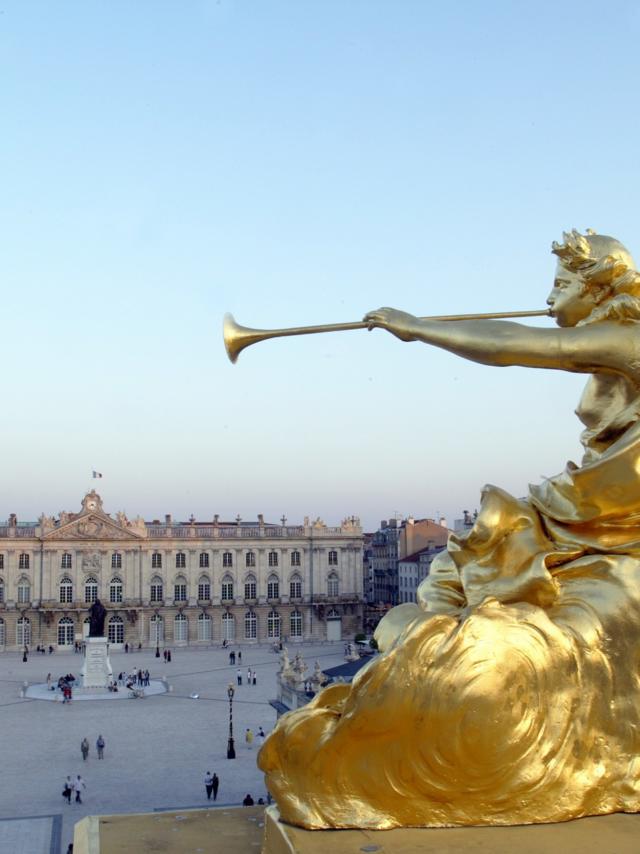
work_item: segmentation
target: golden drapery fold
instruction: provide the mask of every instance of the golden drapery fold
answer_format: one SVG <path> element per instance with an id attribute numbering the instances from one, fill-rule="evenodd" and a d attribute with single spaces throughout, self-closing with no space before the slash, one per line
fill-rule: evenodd
<path id="1" fill-rule="evenodd" d="M 562 474 L 530 489 L 528 500 L 518 500 L 492 485 L 484 488 L 480 512 L 472 528 L 462 536 L 451 535 L 447 551 L 438 556 L 418 592 L 418 605 L 400 605 L 386 616 L 375 633 L 382 653 L 358 674 L 351 685 L 334 685 L 320 693 L 308 706 L 283 716 L 260 752 L 259 763 L 284 820 L 310 828 L 424 826 L 552 822 L 587 815 L 640 809 L 640 427 L 636 423 L 596 458 L 579 467 L 570 464 Z"/>

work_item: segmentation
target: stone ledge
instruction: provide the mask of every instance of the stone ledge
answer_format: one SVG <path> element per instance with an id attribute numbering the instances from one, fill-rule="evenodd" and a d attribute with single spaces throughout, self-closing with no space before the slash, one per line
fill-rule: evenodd
<path id="1" fill-rule="evenodd" d="M 469 852 L 485 852 L 489 854 L 546 854 L 558 850 L 565 854 L 582 854 L 595 850 L 601 854 L 636 854 L 640 849 L 640 814 L 618 814 L 580 819 L 563 823 L 508 827 L 482 827 L 421 829 L 407 828 L 384 831 L 358 830 L 341 830 L 311 831 L 280 823 L 278 809 L 273 805 L 265 810 L 265 832 L 262 854 L 336 854 L 360 854 L 365 851 L 374 854 L 465 854 Z"/>

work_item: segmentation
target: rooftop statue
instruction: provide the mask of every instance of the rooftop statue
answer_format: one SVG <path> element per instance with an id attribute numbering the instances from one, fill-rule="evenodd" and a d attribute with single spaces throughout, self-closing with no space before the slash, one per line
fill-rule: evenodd
<path id="1" fill-rule="evenodd" d="M 421 319 L 389 307 L 370 312 L 364 319 L 368 326 L 385 329 L 404 341 L 422 341 L 483 364 L 564 370 L 589 375 L 577 412 L 584 426 L 582 462 L 533 487 L 521 501 L 492 484 L 483 488 L 481 510 L 468 532 L 452 536 L 418 591 L 418 603 L 398 605 L 382 620 L 375 635 L 382 653 L 356 675 L 352 684 L 331 685 L 306 706 L 282 717 L 258 756 L 283 820 L 309 828 L 527 824 L 560 821 L 581 816 L 640 810 L 640 303 L 640 277 L 626 248 L 610 237 L 573 231 L 551 247 L 559 262 L 548 304 L 559 329 L 548 329 L 495 320 L 438 321 Z"/>

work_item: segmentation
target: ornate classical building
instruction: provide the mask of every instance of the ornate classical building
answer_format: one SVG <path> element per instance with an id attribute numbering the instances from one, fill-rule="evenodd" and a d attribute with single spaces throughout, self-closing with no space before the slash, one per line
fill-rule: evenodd
<path id="1" fill-rule="evenodd" d="M 207 645 L 225 640 L 243 643 L 336 639 L 353 636 L 362 627 L 362 532 L 358 518 L 345 519 L 339 527 L 328 527 L 320 520 L 296 526 L 266 523 L 260 515 L 256 522 L 220 522 L 217 515 L 212 522 L 174 523 L 169 515 L 163 523 L 104 513 L 100 496 L 93 491 L 84 496 L 79 514 L 61 512 L 57 518 L 42 516 L 34 526 L 20 525 L 12 514 L 7 525 L 0 527 L 0 649 L 19 650 L 39 644 L 69 649 L 88 633 L 88 608 L 98 597 L 108 610 L 105 628 L 112 645 L 153 646 Z"/>

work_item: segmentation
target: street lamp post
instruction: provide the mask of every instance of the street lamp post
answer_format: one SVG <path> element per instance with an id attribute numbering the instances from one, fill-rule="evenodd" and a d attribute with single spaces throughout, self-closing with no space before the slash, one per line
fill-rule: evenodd
<path id="1" fill-rule="evenodd" d="M 232 708 L 233 698 L 235 691 L 231 682 L 228 686 L 227 692 L 229 699 L 229 731 L 227 751 L 227 759 L 235 759 L 236 757 L 233 734 L 233 723 Z"/>

